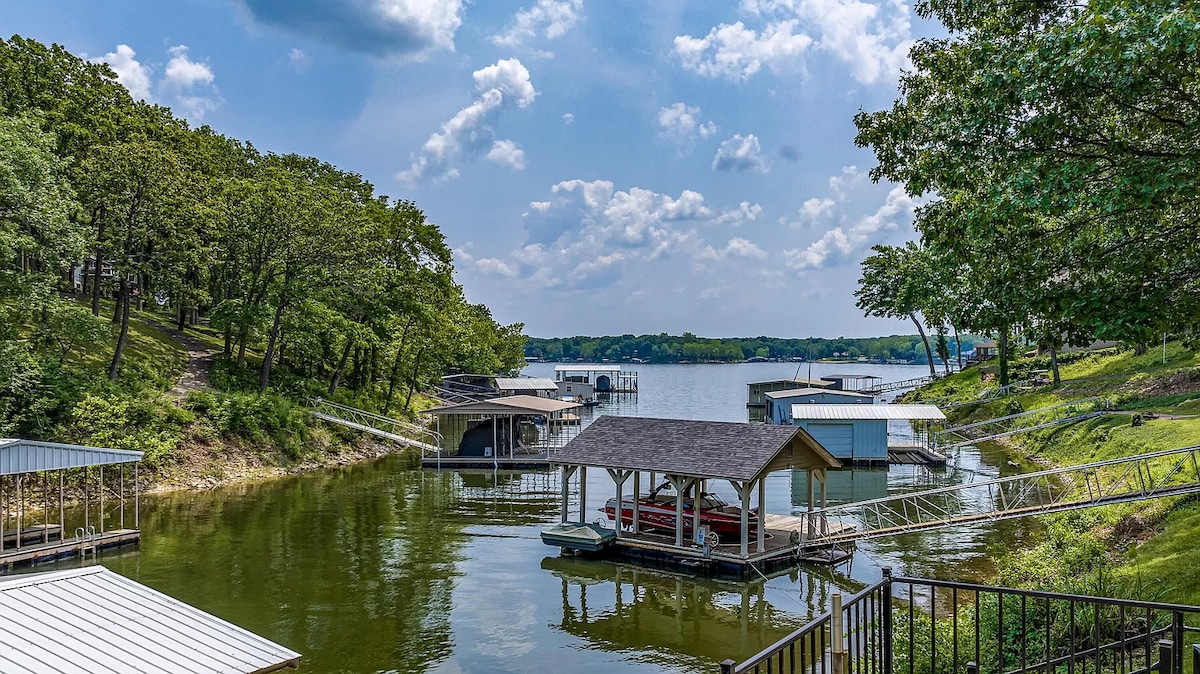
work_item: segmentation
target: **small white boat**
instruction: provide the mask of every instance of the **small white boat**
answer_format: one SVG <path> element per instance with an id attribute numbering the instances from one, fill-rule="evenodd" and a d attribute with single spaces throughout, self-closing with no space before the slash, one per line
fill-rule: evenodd
<path id="1" fill-rule="evenodd" d="M 541 532 L 541 538 L 545 544 L 558 547 L 589 552 L 596 552 L 601 550 L 616 538 L 616 531 L 595 524 L 572 522 L 558 524 Z"/>

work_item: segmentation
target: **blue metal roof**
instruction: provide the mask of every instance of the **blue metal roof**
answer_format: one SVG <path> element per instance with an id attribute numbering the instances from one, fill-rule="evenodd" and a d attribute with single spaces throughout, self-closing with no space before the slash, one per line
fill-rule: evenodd
<path id="1" fill-rule="evenodd" d="M 143 452 L 92 447 L 16 439 L 0 439 L 0 475 L 7 475 L 29 473 L 63 469 L 136 462 L 142 460 Z"/>

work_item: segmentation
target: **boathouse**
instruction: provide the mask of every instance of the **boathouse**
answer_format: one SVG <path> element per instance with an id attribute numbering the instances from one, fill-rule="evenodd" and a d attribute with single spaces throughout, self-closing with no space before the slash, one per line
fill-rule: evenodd
<path id="1" fill-rule="evenodd" d="M 582 406 L 578 403 L 525 395 L 517 395 L 463 403 L 431 409 L 424 412 L 435 417 L 438 443 L 437 452 L 422 452 L 422 465 L 428 467 L 487 468 L 548 468 L 550 456 L 567 443 L 577 430 L 581 420 L 577 412 Z"/>
<path id="2" fill-rule="evenodd" d="M 753 408 L 766 406 L 765 394 L 769 392 L 814 388 L 830 388 L 834 383 L 820 379 L 798 378 L 779 379 L 748 383 L 748 392 L 747 407 Z"/>
<path id="3" fill-rule="evenodd" d="M 765 422 L 769 424 L 782 425 L 792 425 L 791 409 L 793 404 L 873 404 L 875 400 L 874 396 L 850 391 L 816 388 L 802 388 L 790 390 L 769 392 L 763 395 L 766 400 Z"/>
<path id="4" fill-rule="evenodd" d="M 909 463 L 898 456 L 890 457 L 889 453 L 902 453 L 907 456 L 915 452 L 925 451 L 929 454 L 922 463 L 944 463 L 945 458 L 935 453 L 931 444 L 931 425 L 945 422 L 945 414 L 934 405 L 879 404 L 870 405 L 822 404 L 798 404 L 791 405 L 791 418 L 794 425 L 804 429 L 844 465 L 886 465 L 892 457 L 895 463 Z"/>
<path id="5" fill-rule="evenodd" d="M 570 365 L 555 365 L 555 380 L 561 382 L 570 382 L 590 384 L 596 393 L 609 394 L 636 394 L 638 389 L 637 385 L 638 379 L 637 372 L 631 371 L 623 371 L 621 366 L 617 364 L 585 364 L 581 363 Z"/>
<path id="6" fill-rule="evenodd" d="M 555 397 L 558 387 L 554 380 L 547 378 L 519 377 L 510 378 L 506 377 L 495 377 L 495 387 L 503 397 L 523 395 L 535 397 L 548 398 Z"/>
<path id="7" fill-rule="evenodd" d="M 752 568 L 765 572 L 795 564 L 808 532 L 823 532 L 826 525 L 810 513 L 824 502 L 826 470 L 842 464 L 801 427 L 740 423 L 608 416 L 595 420 L 553 458 L 562 471 L 561 521 L 569 521 L 569 486 L 572 477 L 578 477 L 579 499 L 578 522 L 585 523 L 595 519 L 587 493 L 587 469 L 605 469 L 614 482 L 614 521 L 629 521 L 627 526 L 615 526 L 616 539 L 606 548 L 619 556 L 670 565 L 743 575 L 752 574 Z M 766 514 L 766 479 L 772 472 L 789 469 L 808 474 L 808 517 Z M 741 519 L 732 540 L 706 531 L 701 518 L 709 513 L 706 507 L 692 508 L 691 502 L 710 503 L 711 488 L 726 481 L 737 495 L 738 504 L 720 508 L 721 514 Z M 672 486 L 674 521 L 649 528 L 642 522 L 643 486 L 654 487 L 656 475 Z M 626 485 L 632 481 L 632 497 L 626 496 Z M 763 519 L 751 518 L 752 505 Z M 813 490 L 817 484 L 820 488 L 819 500 Z"/>
<path id="8" fill-rule="evenodd" d="M 87 674 L 98 672 L 121 672 L 223 674 L 260 674 L 298 668 L 302 655 L 100 566 L 90 566 L 71 570 L 17 575 L 0 581 L 0 672 Z"/>
<path id="9" fill-rule="evenodd" d="M 861 374 L 832 374 L 821 377 L 821 379 L 830 383 L 830 387 L 836 390 L 847 391 L 858 391 L 867 390 L 879 386 L 883 381 L 881 377 L 875 375 Z"/>
<path id="10" fill-rule="evenodd" d="M 96 552 L 101 549 L 136 543 L 140 540 L 138 466 L 143 452 L 99 448 L 19 439 L 0 439 L 0 571 L 14 566 Z M 82 498 L 82 513 L 77 506 L 68 511 L 64 505 L 69 488 Z"/>

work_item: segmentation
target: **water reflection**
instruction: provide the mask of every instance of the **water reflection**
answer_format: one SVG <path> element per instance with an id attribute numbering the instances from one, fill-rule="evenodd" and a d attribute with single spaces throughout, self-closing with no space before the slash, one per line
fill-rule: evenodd
<path id="1" fill-rule="evenodd" d="M 728 657 L 747 658 L 800 626 L 804 620 L 792 611 L 778 609 L 767 597 L 766 580 L 753 583 L 721 583 L 630 566 L 566 557 L 545 557 L 540 565 L 561 580 L 562 617 L 555 627 L 603 649 L 635 653 L 643 661 L 651 660 L 688 670 L 711 668 L 713 663 Z"/>

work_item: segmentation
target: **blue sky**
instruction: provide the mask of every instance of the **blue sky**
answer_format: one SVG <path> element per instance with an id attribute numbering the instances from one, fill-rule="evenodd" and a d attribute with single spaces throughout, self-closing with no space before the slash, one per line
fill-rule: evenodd
<path id="1" fill-rule="evenodd" d="M 872 245 L 912 239 L 911 214 L 917 203 L 895 185 L 870 183 L 873 154 L 854 147 L 854 112 L 890 106 L 911 40 L 944 31 L 917 18 L 906 0 L 743 0 L 736 2 L 623 2 L 592 0 L 236 0 L 0 2 L 0 28 L 109 62 L 135 96 L 170 106 L 178 114 L 268 150 L 312 155 L 368 177 L 381 193 L 414 200 L 442 228 L 455 253 L 457 275 L 471 300 L 487 303 L 501 322 L 523 321 L 533 336 L 691 331 L 704 336 L 859 336 L 911 331 L 911 324 L 864 318 L 852 304 L 859 263 Z"/>

